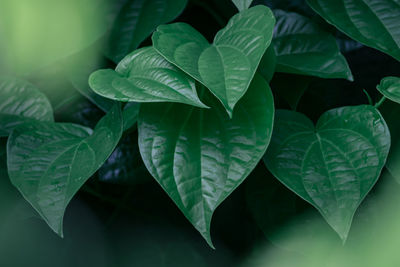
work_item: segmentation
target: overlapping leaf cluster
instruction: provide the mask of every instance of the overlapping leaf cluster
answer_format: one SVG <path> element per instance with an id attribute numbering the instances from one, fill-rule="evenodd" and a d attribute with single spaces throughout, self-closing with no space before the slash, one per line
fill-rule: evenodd
<path id="1" fill-rule="evenodd" d="M 271 174 L 289 189 L 316 208 L 344 242 L 347 238 L 353 217 L 358 207 L 378 180 L 385 165 L 395 178 L 400 179 L 400 151 L 396 118 L 400 102 L 400 77 L 385 77 L 377 88 L 384 98 L 376 104 L 340 107 L 326 111 L 315 124 L 303 114 L 296 111 L 298 101 L 312 77 L 354 79 L 350 68 L 341 52 L 334 36 L 313 19 L 296 13 L 270 9 L 264 5 L 251 5 L 252 1 L 232 1 L 239 10 L 215 36 L 211 44 L 198 30 L 183 22 L 162 25 L 173 20 L 186 6 L 186 1 L 127 1 L 116 1 L 113 26 L 104 38 L 109 42 L 104 54 L 118 64 L 115 69 L 100 69 L 90 74 L 89 85 L 72 80 L 84 95 L 108 112 L 98 123 L 94 130 L 75 124 L 54 122 L 52 107 L 47 98 L 32 84 L 15 78 L 5 77 L 0 78 L 0 136 L 7 137 L 7 161 L 8 175 L 11 181 L 54 231 L 61 235 L 64 212 L 71 199 L 91 176 L 98 170 L 104 181 L 110 179 L 107 171 L 100 169 L 104 163 L 111 165 L 123 160 L 124 150 L 120 147 L 110 156 L 120 141 L 123 134 L 129 135 L 137 122 L 138 148 L 145 167 L 209 244 L 213 246 L 210 233 L 212 216 L 217 208 L 250 174 L 259 162 L 263 161 Z M 370 1 L 364 4 L 358 1 L 308 0 L 310 7 L 336 28 L 362 44 L 378 49 L 399 60 L 400 50 L 400 33 L 399 29 L 400 5 L 398 1 Z M 269 83 L 276 72 L 291 75 L 293 89 L 280 92 L 294 110 L 275 110 L 274 99 Z M 250 186 L 247 191 L 250 204 L 264 200 L 270 189 L 265 181 L 260 181 L 258 186 Z M 265 223 L 264 209 L 259 203 L 251 208 L 262 228 Z M 386 98 L 398 103 L 381 114 L 378 109 Z M 138 48 L 151 33 L 151 44 Z M 299 80 L 303 81 L 304 88 L 295 83 Z"/>

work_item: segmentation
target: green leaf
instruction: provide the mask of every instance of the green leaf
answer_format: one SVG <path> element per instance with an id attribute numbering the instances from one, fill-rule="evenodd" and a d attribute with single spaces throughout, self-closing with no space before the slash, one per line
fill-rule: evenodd
<path id="1" fill-rule="evenodd" d="M 264 6 L 257 6 L 241 12 L 231 18 L 226 27 L 218 32 L 215 37 L 212 45 L 196 30 L 189 25 L 184 23 L 176 23 L 168 25 L 160 25 L 152 37 L 154 48 L 169 61 L 180 68 L 209 89 L 222 103 L 231 117 L 235 105 L 238 101 L 245 93 L 248 88 L 263 55 L 270 44 L 275 20 L 270 9 Z"/>
<path id="2" fill-rule="evenodd" d="M 158 25 L 166 23 L 176 18 L 184 9 L 188 0 L 128 0 L 121 9 L 113 25 L 109 38 L 109 46 L 106 53 L 108 57 L 117 63 L 129 53 L 137 48 L 155 29 Z"/>
<path id="3" fill-rule="evenodd" d="M 275 29 L 273 44 L 277 58 L 277 67 L 276 71 L 289 73 L 315 76 L 323 78 L 345 78 L 349 80 L 353 80 L 353 76 L 345 58 L 341 53 L 334 37 L 330 34 L 326 32 L 317 24 L 308 18 L 296 13 L 281 11 L 283 10 L 275 10 L 274 12 L 277 22 Z"/>
<path id="4" fill-rule="evenodd" d="M 254 0 L 232 0 L 232 1 L 238 9 L 240 11 L 242 11 L 249 8 L 249 7 L 253 1 Z"/>
<path id="5" fill-rule="evenodd" d="M 42 93 L 33 85 L 25 81 L 9 77 L 0 77 L 0 136 L 8 136 L 14 128 L 21 124 L 35 120 L 44 121 L 53 121 L 53 111 L 49 101 L 46 96 Z"/>
<path id="6" fill-rule="evenodd" d="M 65 209 L 72 198 L 84 183 L 98 170 L 114 149 L 122 135 L 122 117 L 119 105 L 115 106 L 98 124 L 92 134 L 90 129 L 79 125 L 64 123 L 29 123 L 15 129 L 9 138 L 7 146 L 8 163 L 8 172 L 11 181 L 24 197 L 37 211 L 56 234 L 63 236 L 62 226 Z"/>
<path id="7" fill-rule="evenodd" d="M 384 77 L 386 78 L 382 79 L 380 85 L 377 86 L 377 90 L 387 98 L 395 102 L 400 104 L 400 78 L 398 77 Z"/>
<path id="8" fill-rule="evenodd" d="M 274 109 L 272 95 L 268 85 L 260 76 L 255 76 L 251 86 L 245 96 L 239 102 L 231 120 L 227 115 L 223 107 L 207 90 L 203 88 L 204 100 L 212 109 L 200 109 L 178 104 L 143 104 L 140 111 L 138 120 L 139 140 L 139 147 L 144 162 L 148 170 L 193 225 L 211 246 L 210 226 L 212 215 L 218 205 L 232 193 L 236 187 L 240 185 L 256 165 L 262 157 L 269 143 L 272 130 Z"/>
<path id="9" fill-rule="evenodd" d="M 363 44 L 374 48 L 388 54 L 398 60 L 400 60 L 400 31 L 398 30 L 400 13 L 400 2 L 397 0 L 370 0 L 366 1 L 352 0 L 306 0 L 310 7 L 327 21 L 352 38 Z"/>
<path id="10" fill-rule="evenodd" d="M 390 135 L 389 130 L 381 114 L 372 106 L 366 105 L 351 107 L 344 107 L 331 110 L 321 116 L 316 126 L 306 116 L 292 111 L 282 110 L 277 111 L 274 132 L 271 144 L 264 158 L 265 163 L 272 174 L 291 190 L 314 206 L 344 241 L 346 240 L 354 214 L 361 202 L 376 182 L 386 161 L 390 146 Z"/>
<path id="11" fill-rule="evenodd" d="M 96 93 L 107 98 L 120 101 L 143 102 L 176 102 L 183 103 L 200 107 L 206 107 L 198 98 L 194 81 L 184 73 L 168 62 L 151 47 L 147 47 L 136 50 L 124 58 L 118 65 L 115 70 L 107 69 L 99 70 L 91 74 L 89 78 L 89 85 Z"/>

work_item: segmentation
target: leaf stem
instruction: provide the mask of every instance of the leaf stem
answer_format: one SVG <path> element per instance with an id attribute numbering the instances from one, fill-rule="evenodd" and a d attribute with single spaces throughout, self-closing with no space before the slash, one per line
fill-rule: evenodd
<path id="1" fill-rule="evenodd" d="M 364 89 L 363 90 L 363 91 L 366 96 L 368 100 L 368 102 L 370 105 L 374 105 L 371 97 L 368 92 Z"/>
<path id="2" fill-rule="evenodd" d="M 383 97 L 375 104 L 375 108 L 377 108 L 377 109 L 385 102 L 386 98 L 385 96 L 381 96 Z"/>

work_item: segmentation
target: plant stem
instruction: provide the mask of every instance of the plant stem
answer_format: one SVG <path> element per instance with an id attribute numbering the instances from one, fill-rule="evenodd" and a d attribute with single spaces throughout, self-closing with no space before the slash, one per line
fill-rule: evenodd
<path id="1" fill-rule="evenodd" d="M 385 102 L 386 98 L 385 96 L 381 96 L 383 97 L 375 104 L 375 108 L 377 108 L 377 109 Z"/>
<path id="2" fill-rule="evenodd" d="M 367 98 L 370 105 L 374 105 L 371 97 L 368 92 L 364 89 L 363 90 L 363 91 Z"/>

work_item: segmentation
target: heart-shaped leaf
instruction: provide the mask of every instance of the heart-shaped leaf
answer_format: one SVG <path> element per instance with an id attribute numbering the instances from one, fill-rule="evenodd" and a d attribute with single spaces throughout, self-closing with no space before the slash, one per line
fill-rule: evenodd
<path id="1" fill-rule="evenodd" d="M 236 187 L 240 185 L 260 160 L 268 145 L 272 131 L 274 110 L 273 98 L 268 85 L 260 76 L 255 76 L 251 86 L 245 96 L 239 102 L 231 120 L 227 115 L 220 103 L 203 87 L 204 100 L 212 109 L 201 109 L 179 104 L 142 104 L 138 120 L 139 140 L 139 147 L 144 162 L 148 170 L 193 225 L 201 234 L 211 247 L 210 225 L 213 212 L 224 199 L 230 195 Z"/>
<path id="2" fill-rule="evenodd" d="M 34 120 L 45 121 L 53 121 L 53 111 L 49 101 L 46 96 L 42 93 L 33 85 L 25 81 L 9 77 L 0 77 L 0 136 L 8 136 L 15 127 L 23 123 Z"/>
<path id="3" fill-rule="evenodd" d="M 71 199 L 85 182 L 98 170 L 114 149 L 120 139 L 123 127 L 121 111 L 119 105 L 115 105 L 104 118 L 100 120 L 92 134 L 90 129 L 79 125 L 63 123 L 30 123 L 22 125 L 14 130 L 8 139 L 7 150 L 7 161 L 9 177 L 14 186 L 19 190 L 27 201 L 33 206 L 54 232 L 63 237 L 62 229 L 64 212 Z"/>
<path id="4" fill-rule="evenodd" d="M 381 93 L 387 98 L 395 102 L 400 104 L 400 78 L 398 77 L 385 77 L 385 78 L 381 80 L 380 85 L 377 86 L 377 90 Z"/>
<path id="5" fill-rule="evenodd" d="M 347 35 L 365 45 L 372 47 L 390 55 L 400 61 L 400 31 L 398 30 L 400 13 L 400 1 L 396 0 L 370 0 L 366 1 L 352 0 L 306 0 L 310 7 L 325 19 Z"/>
<path id="6" fill-rule="evenodd" d="M 144 102 L 176 102 L 183 103 L 200 107 L 206 107 L 198 98 L 196 90 L 195 82 L 183 72 L 167 61 L 151 47 L 147 47 L 136 50 L 124 58 L 118 65 L 115 71 L 110 69 L 99 70 L 91 74 L 89 78 L 89 85 L 96 93 L 110 99 L 121 101 Z"/>
<path id="7" fill-rule="evenodd" d="M 345 58 L 341 53 L 334 37 L 330 34 L 326 32 L 317 24 L 308 18 L 296 13 L 281 11 L 283 10 L 274 10 L 274 14 L 276 18 L 276 26 L 274 32 L 273 46 L 277 57 L 277 66 L 276 71 L 289 73 L 315 76 L 323 78 L 345 78 L 353 81 L 353 76 Z"/>
<path id="8" fill-rule="evenodd" d="M 109 45 L 106 54 L 110 58 L 117 63 L 129 53 L 137 48 L 154 30 L 158 26 L 174 19 L 181 13 L 187 4 L 187 0 L 128 0 L 122 7 L 112 27 L 109 37 Z"/>
<path id="9" fill-rule="evenodd" d="M 232 0 L 232 1 L 238 9 L 240 11 L 242 11 L 249 8 L 249 7 L 253 1 L 254 0 Z"/>
<path id="10" fill-rule="evenodd" d="M 345 242 L 347 237 L 355 211 L 377 180 L 386 161 L 390 146 L 390 135 L 387 125 L 378 110 L 369 105 L 351 107 L 344 107 L 331 110 L 321 116 L 316 126 L 306 116 L 292 111 L 282 110 L 277 111 L 274 132 L 271 144 L 264 158 L 266 165 L 273 175 L 290 189 L 315 207 Z"/>
<path id="11" fill-rule="evenodd" d="M 226 27 L 218 32 L 215 37 L 212 45 L 197 31 L 189 25 L 184 23 L 176 23 L 168 25 L 160 25 L 152 37 L 154 48 L 169 61 L 187 73 L 207 87 L 222 103 L 231 117 L 235 105 L 238 101 L 245 93 L 248 88 L 263 55 L 270 44 L 275 20 L 270 9 L 264 6 L 256 6 L 249 9 L 242 11 L 231 18 Z"/>

